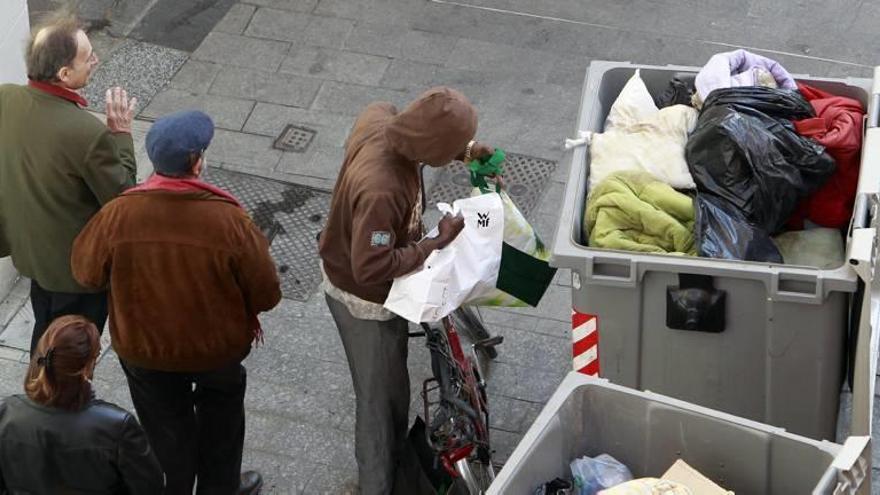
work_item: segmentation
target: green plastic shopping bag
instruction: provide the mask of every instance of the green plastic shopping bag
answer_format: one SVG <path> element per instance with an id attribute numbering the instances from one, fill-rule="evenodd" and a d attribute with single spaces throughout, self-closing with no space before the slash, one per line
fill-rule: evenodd
<path id="1" fill-rule="evenodd" d="M 503 164 L 506 158 L 503 150 L 497 148 L 493 155 L 469 162 L 471 183 L 474 187 L 472 196 L 496 192 L 502 199 L 504 215 L 504 231 L 501 260 L 495 289 L 487 291 L 468 301 L 467 305 L 514 307 L 537 306 L 555 276 L 556 270 L 548 264 L 550 254 L 538 235 L 504 189 L 496 183 L 488 183 L 487 177 L 503 175 Z"/>

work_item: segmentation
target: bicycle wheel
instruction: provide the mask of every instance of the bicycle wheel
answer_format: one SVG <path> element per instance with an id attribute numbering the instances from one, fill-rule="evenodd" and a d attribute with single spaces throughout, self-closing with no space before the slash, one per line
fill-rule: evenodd
<path id="1" fill-rule="evenodd" d="M 491 462 L 485 463 L 475 459 L 461 459 L 455 463 L 455 468 L 461 477 L 460 481 L 469 495 L 483 495 L 494 480 L 495 476 L 494 468 L 491 464 Z"/>

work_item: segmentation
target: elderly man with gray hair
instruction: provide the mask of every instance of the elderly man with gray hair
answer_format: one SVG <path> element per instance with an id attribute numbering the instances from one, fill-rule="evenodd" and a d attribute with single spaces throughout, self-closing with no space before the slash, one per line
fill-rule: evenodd
<path id="1" fill-rule="evenodd" d="M 31 280 L 31 300 L 35 318 L 31 347 L 32 351 L 50 322 L 60 315 L 83 314 L 101 330 L 107 318 L 106 291 L 84 288 L 73 279 L 69 263 L 71 247 L 75 237 L 101 206 L 135 183 L 136 166 L 130 126 L 136 103 L 119 87 L 106 91 L 106 125 L 84 110 L 88 102 L 77 92 L 86 85 L 98 62 L 87 35 L 74 17 L 56 17 L 35 30 L 27 50 L 28 85 L 0 85 L 0 188 L 0 256 L 11 256 L 16 269 Z"/>

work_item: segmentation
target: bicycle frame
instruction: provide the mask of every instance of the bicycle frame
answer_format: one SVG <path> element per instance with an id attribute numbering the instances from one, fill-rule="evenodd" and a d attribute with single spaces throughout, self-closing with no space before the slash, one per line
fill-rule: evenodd
<path id="1" fill-rule="evenodd" d="M 476 357 L 469 359 L 462 347 L 459 335 L 450 318 L 443 318 L 443 332 L 423 324 L 431 353 L 434 378 L 425 380 L 422 392 L 426 422 L 429 426 L 428 441 L 436 453 L 445 470 L 453 477 L 460 477 L 456 464 L 469 458 L 477 450 L 478 457 L 489 463 L 489 446 L 488 411 L 485 392 L 485 387 Z M 429 394 L 439 390 L 440 402 L 431 402 Z M 439 406 L 437 417 L 431 418 L 431 406 Z"/>

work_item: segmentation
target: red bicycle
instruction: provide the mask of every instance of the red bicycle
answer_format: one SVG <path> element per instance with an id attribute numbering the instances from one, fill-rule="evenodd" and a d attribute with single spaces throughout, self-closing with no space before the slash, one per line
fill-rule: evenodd
<path id="1" fill-rule="evenodd" d="M 491 458 L 488 405 L 485 380 L 476 351 L 484 353 L 503 341 L 501 336 L 489 337 L 474 343 L 466 354 L 452 319 L 446 316 L 437 327 L 422 323 L 428 349 L 430 353 L 433 377 L 424 381 L 422 394 L 428 443 L 445 470 L 456 480 L 460 480 L 470 495 L 482 495 L 494 479 L 495 473 Z"/>

